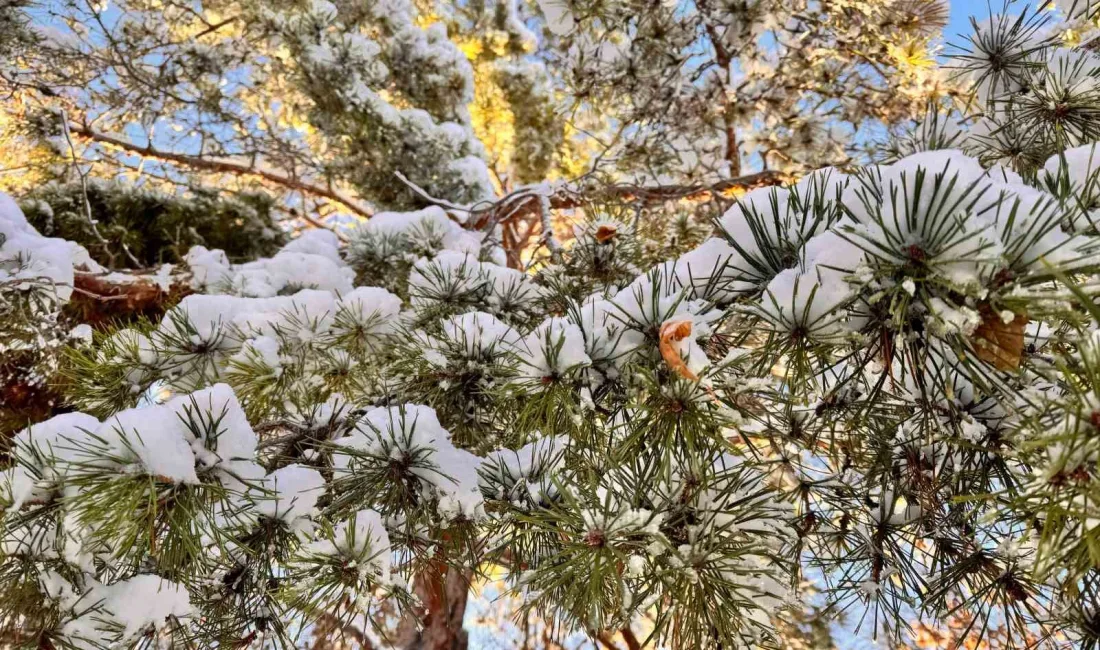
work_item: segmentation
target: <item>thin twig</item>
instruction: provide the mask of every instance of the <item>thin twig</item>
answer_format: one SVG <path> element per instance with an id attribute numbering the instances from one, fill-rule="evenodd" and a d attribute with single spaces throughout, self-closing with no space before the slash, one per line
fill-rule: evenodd
<path id="1" fill-rule="evenodd" d="M 540 218 L 542 231 L 540 241 L 550 251 L 551 261 L 555 263 L 560 262 L 563 248 L 561 244 L 556 238 L 553 230 L 552 221 L 552 208 L 550 202 L 549 197 L 544 195 L 540 199 L 539 207 L 540 209 Z"/>
<path id="2" fill-rule="evenodd" d="M 395 176 L 417 194 L 423 198 L 429 203 L 450 209 L 462 212 L 471 212 L 472 210 L 466 206 L 462 206 L 446 200 L 431 196 L 428 192 L 410 180 L 401 171 L 395 171 Z"/>
<path id="3" fill-rule="evenodd" d="M 82 166 L 70 133 L 69 123 L 65 110 L 61 109 L 60 114 L 64 137 L 69 149 L 73 167 L 80 181 L 85 217 L 92 230 L 93 235 L 103 247 L 109 258 L 110 265 L 114 267 L 114 254 L 110 249 L 110 243 L 103 237 L 98 228 L 98 221 L 94 218 L 88 193 L 87 173 Z M 134 266 L 138 267 L 143 266 L 132 254 L 126 244 L 122 243 L 123 249 Z"/>

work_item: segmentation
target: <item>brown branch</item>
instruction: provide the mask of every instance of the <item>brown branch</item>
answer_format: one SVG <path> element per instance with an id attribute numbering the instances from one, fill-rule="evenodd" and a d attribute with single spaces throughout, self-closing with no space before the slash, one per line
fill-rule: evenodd
<path id="1" fill-rule="evenodd" d="M 414 580 L 413 589 L 420 600 L 421 607 L 407 612 L 399 627 L 397 646 L 409 650 L 465 650 L 468 646 L 468 635 L 463 625 L 470 585 L 470 572 L 448 566 L 442 551 L 437 549 L 435 556 L 419 570 Z"/>
<path id="2" fill-rule="evenodd" d="M 237 21 L 240 18 L 234 16 L 211 25 L 202 31 L 190 37 L 189 40 L 193 42 L 205 35 L 218 31 L 220 28 Z"/>
<path id="3" fill-rule="evenodd" d="M 596 637 L 600 644 L 608 650 L 620 650 L 610 633 L 603 631 L 598 633 Z"/>
<path id="4" fill-rule="evenodd" d="M 620 633 L 629 650 L 641 650 L 641 645 L 633 631 L 628 627 L 623 627 L 620 631 Z"/>
<path id="5" fill-rule="evenodd" d="M 746 191 L 760 187 L 779 185 L 791 179 L 788 175 L 777 171 L 764 171 L 723 180 L 709 185 L 677 185 L 645 186 L 633 184 L 613 184 L 586 190 L 564 185 L 554 190 L 548 197 L 551 208 L 556 210 L 577 208 L 587 204 L 612 201 L 650 205 L 672 200 L 706 200 L 729 192 Z M 523 188 L 485 207 L 472 211 L 473 217 L 470 226 L 497 223 L 538 212 L 545 193 L 529 188 Z"/>
<path id="6" fill-rule="evenodd" d="M 709 185 L 684 185 L 642 186 L 627 184 L 612 185 L 597 194 L 611 198 L 641 201 L 648 204 L 671 200 L 704 200 L 733 191 L 747 191 L 761 187 L 778 185 L 790 180 L 789 175 L 776 171 L 764 171 L 722 180 Z M 552 198 L 552 206 L 556 208 L 563 207 L 558 205 Z"/>
<path id="7" fill-rule="evenodd" d="M 73 295 L 66 309 L 76 311 L 82 323 L 96 324 L 142 315 L 153 318 L 158 317 L 169 307 L 191 292 L 190 286 L 180 277 L 174 277 L 167 291 L 148 276 L 131 273 L 113 273 L 108 275 L 77 271 L 74 276 Z"/>
<path id="8" fill-rule="evenodd" d="M 642 650 L 641 644 L 629 626 L 617 630 L 628 650 Z M 604 630 L 596 633 L 596 640 L 603 646 L 609 650 L 620 650 L 615 637 L 611 631 Z"/>
<path id="9" fill-rule="evenodd" d="M 504 246 L 510 266 L 520 269 L 520 238 L 507 227 L 516 221 L 543 220 L 548 209 L 565 210 L 602 202 L 616 202 L 649 205 L 676 200 L 706 200 L 732 192 L 743 192 L 762 187 L 778 185 L 790 180 L 789 175 L 776 171 L 764 171 L 723 180 L 710 185 L 680 185 L 646 186 L 631 184 L 614 184 L 579 190 L 576 183 L 558 186 L 549 194 L 538 188 L 522 188 L 486 206 L 471 209 L 465 227 L 476 230 L 488 230 L 498 225 L 504 225 Z"/>
<path id="10" fill-rule="evenodd" d="M 726 159 L 730 164 L 729 173 L 735 176 L 741 175 L 741 164 L 734 112 L 734 106 L 732 102 L 727 101 L 723 111 L 724 128 L 726 143 Z M 730 75 L 731 53 L 726 49 L 722 37 L 713 25 L 708 23 L 706 27 L 707 32 L 715 51 L 716 61 L 723 70 L 728 84 Z M 727 27 L 728 30 L 734 27 Z"/>
<path id="11" fill-rule="evenodd" d="M 332 640 L 333 635 L 338 635 L 342 640 L 347 637 L 359 644 L 360 650 L 374 650 L 375 646 L 365 632 L 352 624 L 346 623 L 330 613 L 322 613 L 316 623 L 315 640 L 310 650 L 327 650 L 333 647 Z"/>
<path id="12" fill-rule="evenodd" d="M 97 131 L 87 126 L 70 122 L 69 127 L 71 132 L 94 142 L 117 148 L 143 157 L 180 164 L 195 169 L 214 172 L 257 177 L 284 187 L 324 198 L 340 204 L 359 216 L 366 218 L 373 216 L 373 212 L 350 197 L 328 187 L 307 182 L 297 177 L 232 160 L 220 158 L 212 158 L 159 150 L 151 145 L 139 145 L 122 138 Z"/>
<path id="13" fill-rule="evenodd" d="M 280 208 L 280 210 L 286 213 L 289 217 L 287 220 L 295 220 L 300 219 L 317 228 L 328 230 L 334 233 L 341 242 L 347 242 L 349 238 L 345 233 L 330 226 L 313 217 L 305 210 L 300 211 L 294 208 L 284 209 Z"/>

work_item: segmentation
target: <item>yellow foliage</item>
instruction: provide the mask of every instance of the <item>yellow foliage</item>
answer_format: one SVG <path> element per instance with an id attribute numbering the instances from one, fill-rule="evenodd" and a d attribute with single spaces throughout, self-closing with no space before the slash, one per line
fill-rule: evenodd
<path id="1" fill-rule="evenodd" d="M 514 116 L 504 96 L 502 89 L 493 81 L 491 64 L 474 62 L 475 95 L 469 110 L 475 135 L 484 144 L 490 166 L 499 173 L 506 173 L 511 165 L 515 142 L 515 129 Z"/>
<path id="2" fill-rule="evenodd" d="M 427 11 L 418 11 L 413 23 L 420 29 L 424 29 L 439 21 L 439 16 L 433 12 Z"/>
<path id="3" fill-rule="evenodd" d="M 476 39 L 466 39 L 458 41 L 457 46 L 470 62 L 476 62 L 477 58 L 483 53 L 484 49 L 482 42 Z"/>
<path id="4" fill-rule="evenodd" d="M 45 167 L 57 161 L 56 156 L 52 151 L 28 138 L 18 128 L 23 123 L 21 103 L 16 96 L 9 101 L 0 104 L 0 191 L 15 194 L 20 194 L 44 182 L 46 178 Z"/>
<path id="5" fill-rule="evenodd" d="M 891 43 L 886 46 L 889 54 L 901 69 L 924 68 L 930 68 L 936 64 L 928 49 L 927 42 L 922 39 L 915 39 L 905 38 L 896 43 Z"/>

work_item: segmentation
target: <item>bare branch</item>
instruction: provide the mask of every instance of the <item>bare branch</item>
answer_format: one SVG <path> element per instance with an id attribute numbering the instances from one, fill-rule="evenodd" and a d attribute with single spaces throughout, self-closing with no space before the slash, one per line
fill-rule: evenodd
<path id="1" fill-rule="evenodd" d="M 552 262 L 559 262 L 562 254 L 563 249 L 561 244 L 556 238 L 553 230 L 551 216 L 551 205 L 549 197 L 541 196 L 539 206 L 541 229 L 541 236 L 540 240 L 547 248 L 550 252 Z"/>
<path id="2" fill-rule="evenodd" d="M 357 215 L 366 218 L 373 216 L 374 211 L 363 205 L 356 199 L 329 187 L 308 182 L 296 177 L 232 160 L 221 158 L 211 158 L 159 150 L 151 145 L 139 145 L 122 138 L 97 131 L 89 127 L 69 122 L 69 129 L 80 136 L 101 144 L 121 149 L 141 156 L 175 163 L 200 170 L 248 176 L 254 176 L 287 188 L 311 194 L 340 204 Z"/>
<path id="3" fill-rule="evenodd" d="M 411 181 L 403 174 L 398 170 L 394 175 L 418 195 L 425 199 L 428 203 L 440 206 L 449 209 L 464 212 L 471 212 L 470 208 L 463 206 L 441 199 L 432 196 L 425 190 Z"/>
<path id="4" fill-rule="evenodd" d="M 591 189 L 577 187 L 576 183 L 560 185 L 549 192 L 539 186 L 521 188 L 491 204 L 471 211 L 477 217 L 471 227 L 476 224 L 497 223 L 539 211 L 544 197 L 548 198 L 551 209 L 571 209 L 590 203 L 615 201 L 650 205 L 672 200 L 703 200 L 732 191 L 746 191 L 760 187 L 777 185 L 790 180 L 789 175 L 776 171 L 765 171 L 733 178 L 727 179 L 709 185 L 671 185 L 647 186 L 632 184 L 614 184 L 595 187 Z M 507 212 L 507 217 L 499 218 Z"/>
<path id="5" fill-rule="evenodd" d="M 107 245 L 107 241 L 100 232 L 98 228 L 98 222 L 94 217 L 88 195 L 87 171 L 82 166 L 71 136 L 68 118 L 63 109 L 60 114 L 63 130 L 63 134 L 71 157 L 72 167 L 79 179 L 82 192 L 83 206 L 86 220 L 90 227 L 93 234 L 100 244 Z M 125 242 L 120 241 L 124 251 L 135 266 L 141 266 L 140 262 L 133 256 Z M 106 246 L 110 257 L 109 261 L 113 262 L 114 256 Z"/>

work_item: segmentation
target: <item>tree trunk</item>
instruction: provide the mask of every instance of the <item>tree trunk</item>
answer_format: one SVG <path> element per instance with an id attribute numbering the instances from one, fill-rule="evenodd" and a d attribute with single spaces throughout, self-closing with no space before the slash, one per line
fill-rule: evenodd
<path id="1" fill-rule="evenodd" d="M 450 567 L 440 560 L 434 560 L 415 578 L 414 591 L 425 607 L 418 617 L 409 617 L 403 622 L 399 632 L 400 646 L 408 650 L 466 650 L 468 645 L 468 635 L 463 625 L 470 583 L 469 573 Z"/>

